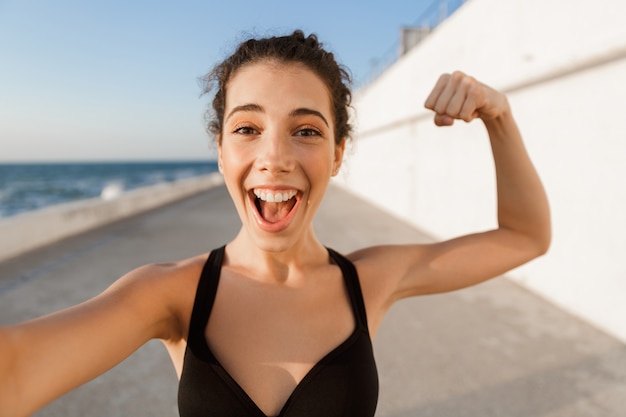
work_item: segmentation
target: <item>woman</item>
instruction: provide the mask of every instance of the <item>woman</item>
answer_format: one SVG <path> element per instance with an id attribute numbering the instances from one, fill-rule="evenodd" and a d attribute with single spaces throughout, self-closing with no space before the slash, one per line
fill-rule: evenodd
<path id="1" fill-rule="evenodd" d="M 379 387 L 370 343 L 390 305 L 405 297 L 443 292 L 466 287 L 496 276 L 546 252 L 550 241 L 550 220 L 547 200 L 539 179 L 527 155 L 505 96 L 461 72 L 442 75 L 425 103 L 438 126 L 449 126 L 456 120 L 482 119 L 490 139 L 496 168 L 498 200 L 498 228 L 439 243 L 369 247 L 345 256 L 328 249 L 316 238 L 311 222 L 331 179 L 340 169 L 346 140 L 350 137 L 348 75 L 314 37 L 298 31 L 289 36 L 246 41 L 208 76 L 206 92 L 217 86 L 209 129 L 216 135 L 220 168 L 243 225 L 236 237 L 222 248 L 172 264 L 148 265 L 126 274 L 102 294 L 78 306 L 32 321 L 0 330 L 0 416 L 25 416 L 66 392 L 108 370 L 151 339 L 158 338 L 164 342 L 180 378 L 179 407 L 182 416 L 373 416 Z"/>

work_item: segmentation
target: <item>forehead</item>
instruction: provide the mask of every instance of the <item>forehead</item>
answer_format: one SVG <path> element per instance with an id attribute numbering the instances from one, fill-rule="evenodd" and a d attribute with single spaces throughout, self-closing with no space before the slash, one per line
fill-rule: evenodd
<path id="1" fill-rule="evenodd" d="M 270 61 L 264 61 L 244 66 L 235 73 L 227 84 L 226 93 L 226 110 L 238 106 L 248 104 L 257 104 L 265 108 L 290 111 L 296 108 L 312 108 L 326 115 L 331 118 L 331 100 L 329 91 L 322 79 L 305 65 L 297 63 L 282 63 Z"/>

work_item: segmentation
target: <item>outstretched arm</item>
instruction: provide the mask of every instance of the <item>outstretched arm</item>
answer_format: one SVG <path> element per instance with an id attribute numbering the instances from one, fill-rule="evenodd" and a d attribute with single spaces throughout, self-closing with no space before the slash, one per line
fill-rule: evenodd
<path id="1" fill-rule="evenodd" d="M 167 268 L 159 266 L 151 266 L 141 268 L 125 276 L 102 294 L 77 306 L 18 325 L 0 328 L 0 417 L 27 416 L 55 398 L 103 373 L 120 362 L 149 340 L 153 338 L 171 339 L 176 328 L 174 316 L 163 301 L 166 285 Z"/>
<path id="2" fill-rule="evenodd" d="M 415 295 L 448 291 L 472 285 L 501 274 L 546 252 L 550 244 L 551 234 L 549 207 L 543 187 L 523 144 L 522 138 L 511 112 L 507 98 L 499 92 L 460 72 L 441 76 L 425 103 L 425 107 L 435 112 L 434 121 L 438 126 L 450 126 L 457 120 L 469 122 L 478 117 L 484 123 L 490 139 L 497 179 L 498 227 L 493 230 L 468 235 L 435 244 L 387 246 L 370 248 L 354 254 L 353 259 L 362 263 L 362 270 L 388 277 L 385 281 L 379 280 L 374 286 L 379 293 L 386 294 L 386 299 L 380 300 L 383 310 L 399 298 Z M 376 270 L 384 264 L 384 270 Z"/>

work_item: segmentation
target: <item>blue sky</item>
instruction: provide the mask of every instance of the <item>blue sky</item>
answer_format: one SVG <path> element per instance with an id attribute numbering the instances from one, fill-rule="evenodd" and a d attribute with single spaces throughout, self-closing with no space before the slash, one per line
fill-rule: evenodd
<path id="1" fill-rule="evenodd" d="M 328 48 L 334 52 L 342 63 L 351 69 L 357 82 L 367 77 L 372 61 L 386 54 L 398 39 L 400 28 L 415 23 L 433 0 L 411 0 L 359 1 L 355 0 L 281 1 L 156 1 L 0 0 L 0 162 L 50 161 L 145 160 L 197 160 L 211 157 L 211 140 L 204 130 L 201 117 L 209 98 L 200 96 L 199 78 L 249 35 L 283 34 L 297 28 L 316 33 Z"/>

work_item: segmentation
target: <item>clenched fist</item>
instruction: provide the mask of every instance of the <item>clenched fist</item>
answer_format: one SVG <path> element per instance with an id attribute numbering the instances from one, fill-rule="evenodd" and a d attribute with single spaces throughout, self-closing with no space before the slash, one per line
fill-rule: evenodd
<path id="1" fill-rule="evenodd" d="M 480 82 L 474 78 L 460 71 L 456 71 L 451 74 L 442 74 L 425 102 L 425 107 L 436 112 L 434 123 L 439 126 L 451 126 L 456 118 L 468 122 L 478 117 L 484 121 L 494 120 L 509 110 L 508 100 L 505 95 Z"/>

